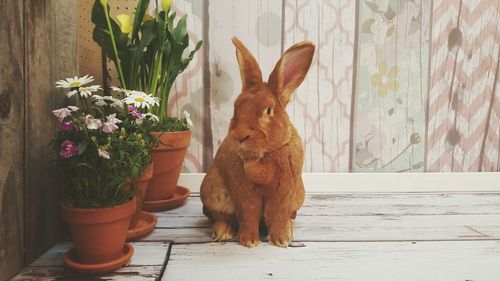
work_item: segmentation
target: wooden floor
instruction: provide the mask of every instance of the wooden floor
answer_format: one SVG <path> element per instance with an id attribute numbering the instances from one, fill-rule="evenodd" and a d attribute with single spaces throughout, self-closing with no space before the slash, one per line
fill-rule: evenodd
<path id="1" fill-rule="evenodd" d="M 234 242 L 220 243 L 211 242 L 208 220 L 202 215 L 200 197 L 191 197 L 186 205 L 176 210 L 160 213 L 157 227 L 152 234 L 133 244 L 135 253 L 129 265 L 114 273 L 99 277 L 77 275 L 64 268 L 61 255 L 71 247 L 70 242 L 56 245 L 12 280 L 155 280 L 190 281 L 213 280 L 318 280 L 435 281 L 500 281 L 500 193 L 481 193 L 425 194 L 415 193 L 410 194 L 337 194 L 309 195 L 296 220 L 295 241 L 290 248 L 284 249 L 271 246 L 264 242 L 258 248 L 248 249 Z"/>

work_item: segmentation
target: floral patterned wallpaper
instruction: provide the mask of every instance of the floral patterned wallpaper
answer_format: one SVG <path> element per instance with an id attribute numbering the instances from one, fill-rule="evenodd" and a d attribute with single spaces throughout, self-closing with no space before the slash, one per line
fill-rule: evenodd
<path id="1" fill-rule="evenodd" d="M 179 14 L 188 14 L 188 28 L 193 40 L 204 39 L 205 45 L 188 70 L 178 79 L 170 106 L 176 114 L 185 109 L 189 110 L 194 118 L 195 126 L 192 143 L 185 162 L 184 172 L 203 172 L 209 166 L 220 143 L 225 136 L 232 113 L 232 105 L 241 87 L 239 73 L 230 38 L 237 35 L 253 53 L 260 63 L 264 77 L 268 76 L 278 58 L 285 49 L 300 40 L 312 40 L 318 47 L 307 79 L 295 94 L 288 111 L 303 140 L 305 151 L 304 172 L 403 172 L 498 171 L 500 160 L 500 80 L 499 76 L 500 38 L 500 0 L 356 0 L 261 0 L 249 1 L 227 0 L 173 0 L 174 7 Z M 89 43 L 88 28 L 81 20 L 80 29 L 80 53 L 84 58 L 96 52 Z M 110 0 L 120 4 L 117 12 L 133 12 L 134 1 Z M 99 76 L 100 66 L 95 62 L 81 65 L 81 69 Z M 79 4 L 83 5 L 94 0 L 79 0 Z"/>
<path id="2" fill-rule="evenodd" d="M 425 1 L 394 0 L 390 1 L 362 1 L 359 8 L 358 61 L 356 76 L 356 88 L 355 107 L 353 164 L 351 168 L 355 171 L 423 171 L 424 154 L 425 118 L 426 89 L 428 81 L 428 61 L 430 8 Z"/>

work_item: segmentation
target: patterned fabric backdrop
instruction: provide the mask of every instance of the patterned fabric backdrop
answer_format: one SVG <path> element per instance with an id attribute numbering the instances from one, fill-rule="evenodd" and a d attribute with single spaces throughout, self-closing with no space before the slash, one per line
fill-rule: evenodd
<path id="1" fill-rule="evenodd" d="M 178 14 L 187 14 L 191 41 L 204 40 L 204 46 L 185 73 L 177 79 L 172 99 L 169 106 L 175 116 L 187 109 L 194 118 L 193 138 L 185 163 L 184 172 L 203 172 L 209 166 L 218 147 L 225 136 L 233 108 L 233 103 L 242 88 L 231 36 L 238 36 L 254 54 L 261 66 L 264 77 L 268 77 L 275 63 L 286 48 L 301 40 L 312 40 L 317 47 L 311 70 L 289 106 L 288 111 L 303 140 L 305 151 L 304 172 L 397 172 L 498 171 L 500 162 L 500 79 L 499 75 L 500 39 L 500 1 L 496 0 L 339 0 L 335 1 L 325 0 L 174 0 L 173 5 Z M 80 5 L 80 70 L 101 77 L 100 51 L 91 41 L 90 10 L 93 0 L 78 0 Z M 135 1 L 109 0 L 113 15 L 133 12 Z"/>

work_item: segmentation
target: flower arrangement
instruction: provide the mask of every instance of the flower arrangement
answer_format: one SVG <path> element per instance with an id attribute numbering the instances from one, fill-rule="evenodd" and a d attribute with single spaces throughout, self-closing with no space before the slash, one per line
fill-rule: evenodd
<path id="1" fill-rule="evenodd" d="M 68 206 L 79 208 L 98 208 L 115 206 L 129 201 L 134 190 L 132 180 L 132 188 L 123 188 L 127 178 L 135 179 L 151 161 L 149 149 L 159 141 L 149 133 L 152 127 L 158 120 L 158 116 L 143 111 L 157 104 L 159 99 L 138 91 L 130 92 L 125 99 L 121 100 L 108 96 L 101 96 L 96 93 L 103 89 L 98 85 L 86 85 L 94 80 L 92 76 L 84 76 L 65 79 L 57 82 L 56 87 L 66 89 L 68 98 L 78 97 L 78 106 L 69 106 L 51 111 L 59 119 L 59 124 L 54 142 L 55 146 L 59 153 L 61 166 L 67 175 L 70 182 Z M 143 97 L 140 103 L 135 97 Z"/>
<path id="2" fill-rule="evenodd" d="M 114 63 L 117 69 L 122 90 L 126 94 L 129 101 L 135 100 L 134 106 L 136 107 L 144 101 L 156 98 L 158 102 L 147 108 L 148 113 L 154 114 L 160 118 L 156 124 L 155 131 L 183 131 L 190 130 L 186 118 L 180 119 L 169 117 L 167 110 L 170 91 L 177 76 L 184 71 L 196 52 L 201 48 L 202 42 L 198 42 L 192 51 L 188 52 L 189 38 L 186 26 L 186 15 L 175 21 L 176 13 L 171 10 L 171 0 L 162 0 L 162 11 L 158 10 L 158 0 L 153 17 L 146 13 L 150 0 L 138 0 L 133 21 L 128 14 L 122 14 L 117 16 L 118 23 L 110 17 L 109 12 L 110 8 L 107 0 L 96 0 L 92 10 L 92 20 L 95 25 L 93 36 L 94 40 L 99 44 L 106 54 Z M 141 91 L 143 94 L 137 94 L 134 90 Z"/>

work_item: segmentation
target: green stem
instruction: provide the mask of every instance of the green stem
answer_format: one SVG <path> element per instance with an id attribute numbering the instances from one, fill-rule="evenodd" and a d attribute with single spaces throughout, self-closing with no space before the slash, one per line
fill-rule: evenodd
<path id="1" fill-rule="evenodd" d="M 118 70 L 122 86 L 122 88 L 127 89 L 124 79 L 123 72 L 121 66 L 121 61 L 118 55 L 116 44 L 113 31 L 112 28 L 110 19 L 107 7 L 107 3 L 106 5 L 103 5 L 104 10 L 107 23 L 110 34 L 111 39 L 114 52 L 116 60 L 116 63 Z"/>

